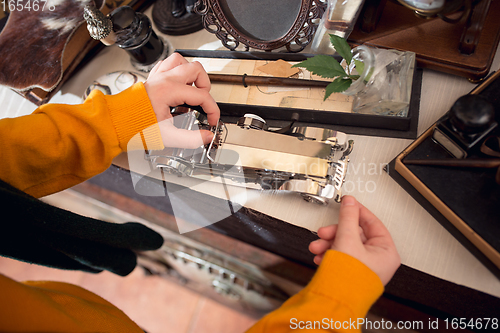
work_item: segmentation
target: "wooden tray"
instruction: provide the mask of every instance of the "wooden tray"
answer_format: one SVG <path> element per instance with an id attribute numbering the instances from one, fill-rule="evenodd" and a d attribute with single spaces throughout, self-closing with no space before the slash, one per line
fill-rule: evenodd
<path id="1" fill-rule="evenodd" d="M 405 158 L 415 159 L 450 158 L 449 154 L 432 140 L 434 125 L 422 135 L 393 160 L 389 166 L 389 174 L 475 256 L 500 279 L 500 186 L 495 181 L 496 169 L 464 168 L 451 168 L 421 165 L 405 165 Z M 498 92 L 500 87 L 500 72 L 496 72 L 488 81 L 471 92 L 483 95 L 495 105 L 498 120 L 500 116 L 500 101 Z M 497 129 L 494 134 L 499 135 L 500 130 Z"/>
<path id="2" fill-rule="evenodd" d="M 417 130 L 420 101 L 422 77 L 422 69 L 416 68 L 414 72 L 412 91 L 408 115 L 407 117 L 359 114 L 350 112 L 340 112 L 317 110 L 310 108 L 294 108 L 257 105 L 224 103 L 218 102 L 223 120 L 227 122 L 234 123 L 246 113 L 257 114 L 274 126 L 284 126 L 290 123 L 292 113 L 299 113 L 299 119 L 298 126 L 310 126 L 331 128 L 351 134 L 415 139 L 417 135 Z M 221 58 L 263 60 L 275 60 L 282 59 L 286 61 L 299 62 L 313 56 L 313 54 L 287 53 L 253 52 L 223 51 L 182 50 L 175 51 L 186 57 Z"/>

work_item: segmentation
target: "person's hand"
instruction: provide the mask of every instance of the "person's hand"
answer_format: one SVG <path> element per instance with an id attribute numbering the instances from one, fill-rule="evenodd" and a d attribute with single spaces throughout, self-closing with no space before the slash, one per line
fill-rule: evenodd
<path id="1" fill-rule="evenodd" d="M 363 263 L 378 275 L 384 285 L 388 283 L 400 265 L 401 261 L 396 249 L 395 245 L 388 231 L 381 221 L 370 211 L 360 203 L 352 196 L 343 196 L 341 204 L 338 224 L 320 228 L 318 231 L 319 240 L 311 242 L 309 249 L 315 255 L 314 262 L 319 265 L 325 253 L 329 249 L 336 250 L 347 254 L 357 259 Z"/>
<path id="2" fill-rule="evenodd" d="M 165 146 L 169 147 L 196 148 L 211 141 L 213 136 L 211 132 L 206 130 L 198 131 L 191 131 L 178 129 L 173 124 L 173 120 L 170 111 L 170 107 L 186 104 L 196 106 L 201 106 L 206 113 L 209 124 L 213 126 L 217 124 L 220 115 L 220 111 L 215 101 L 209 93 L 210 89 L 210 81 L 207 73 L 199 62 L 189 62 L 178 53 L 174 53 L 163 61 L 158 63 L 151 71 L 147 80 L 144 85 L 160 126 L 161 135 Z"/>

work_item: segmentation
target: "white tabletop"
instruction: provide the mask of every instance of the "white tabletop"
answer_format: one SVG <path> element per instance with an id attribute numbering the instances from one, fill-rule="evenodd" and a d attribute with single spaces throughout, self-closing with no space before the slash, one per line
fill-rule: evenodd
<path id="1" fill-rule="evenodd" d="M 411 140 L 350 135 L 355 142 L 355 148 L 351 156 L 351 162 L 344 193 L 353 195 L 380 218 L 388 228 L 393 237 L 404 264 L 432 275 L 500 297 L 500 281 L 487 269 L 389 176 L 381 169 L 413 141 Z M 246 206 L 282 220 L 315 231 L 321 226 L 336 223 L 338 212 L 338 204 L 332 202 L 325 207 L 305 202 L 299 195 L 260 191 L 247 200 Z M 418 133 L 422 133 L 447 111 L 458 97 L 469 92 L 475 86 L 463 78 L 429 70 L 424 70 L 423 77 Z M 81 97 L 86 87 L 95 79 L 107 73 L 122 70 L 133 70 L 126 53 L 117 47 L 112 46 L 105 49 L 82 70 L 66 83 L 50 102 L 76 104 L 82 101 Z M 216 49 L 222 47 L 215 36 L 205 31 L 200 31 L 186 36 L 164 36 L 170 44 L 171 49 Z M 14 117 L 29 114 L 37 107 L 5 87 L 0 86 L 0 117 Z M 491 70 L 500 69 L 500 57 L 498 51 Z"/>

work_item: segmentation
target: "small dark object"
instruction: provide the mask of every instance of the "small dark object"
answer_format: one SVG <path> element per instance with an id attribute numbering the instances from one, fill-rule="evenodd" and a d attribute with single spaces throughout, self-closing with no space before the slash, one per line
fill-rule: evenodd
<path id="1" fill-rule="evenodd" d="M 195 0 L 156 0 L 152 13 L 153 22 L 159 31 L 168 35 L 186 35 L 203 29 L 202 17 L 193 11 Z"/>
<path id="2" fill-rule="evenodd" d="M 461 97 L 455 102 L 450 111 L 450 122 L 454 130 L 464 135 L 464 137 L 470 137 L 472 138 L 477 134 L 489 129 L 494 121 L 495 113 L 493 105 L 483 98 L 475 95 L 466 95 Z"/>
<path id="3" fill-rule="evenodd" d="M 440 144 L 449 152 L 457 158 L 465 158 L 472 149 L 479 146 L 481 141 L 498 125 L 495 119 L 495 111 L 493 105 L 488 101 L 482 97 L 477 95 L 466 95 L 459 98 L 454 104 L 450 110 L 437 124 L 433 134 L 433 139 Z"/>
<path id="4" fill-rule="evenodd" d="M 123 6 L 116 9 L 109 14 L 111 20 L 113 24 L 113 29 L 116 35 L 116 44 L 121 48 L 125 50 L 129 53 L 132 62 L 135 67 L 141 70 L 147 71 L 151 70 L 153 66 L 156 62 L 165 58 L 168 52 L 167 46 L 163 42 L 156 34 L 153 30 L 149 18 L 145 15 L 135 11 L 130 6 Z"/>

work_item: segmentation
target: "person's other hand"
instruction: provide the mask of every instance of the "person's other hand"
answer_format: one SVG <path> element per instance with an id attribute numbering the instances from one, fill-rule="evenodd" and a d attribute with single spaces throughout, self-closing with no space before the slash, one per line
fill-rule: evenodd
<path id="1" fill-rule="evenodd" d="M 329 249 L 336 250 L 347 254 L 359 260 L 378 275 L 384 285 L 388 283 L 400 265 L 401 261 L 396 249 L 395 245 L 388 231 L 382 222 L 370 211 L 360 203 L 353 196 L 343 196 L 341 204 L 338 224 L 320 228 L 318 231 L 319 240 L 311 242 L 309 249 L 315 255 L 314 262 L 319 265 L 325 253 Z"/>
<path id="2" fill-rule="evenodd" d="M 201 106 L 206 113 L 209 123 L 213 126 L 217 124 L 220 114 L 220 110 L 212 96 L 209 94 L 210 88 L 210 81 L 207 73 L 199 62 L 189 62 L 178 53 L 174 53 L 163 61 L 158 63 L 151 71 L 144 85 L 159 123 L 162 137 L 165 146 L 170 147 L 196 148 L 211 141 L 213 136 L 211 132 L 206 130 L 198 131 L 191 131 L 178 129 L 174 126 L 170 108 L 180 105 L 185 104 L 196 106 Z"/>

